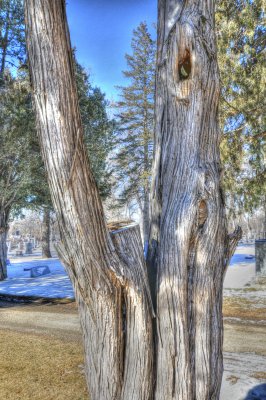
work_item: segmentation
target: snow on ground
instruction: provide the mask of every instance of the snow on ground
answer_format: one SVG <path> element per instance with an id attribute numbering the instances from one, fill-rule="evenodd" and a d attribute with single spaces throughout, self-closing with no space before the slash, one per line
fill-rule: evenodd
<path id="1" fill-rule="evenodd" d="M 74 294 L 71 282 L 64 268 L 58 258 L 46 259 L 42 259 L 39 255 L 14 258 L 10 258 L 11 265 L 8 266 L 8 278 L 4 281 L 0 282 L 0 294 L 6 294 L 20 296 L 34 296 L 48 298 L 74 298 Z M 35 278 L 30 278 L 30 271 L 24 271 L 25 268 L 37 266 L 45 266 L 47 265 L 52 273 Z"/>
<path id="2" fill-rule="evenodd" d="M 230 264 L 226 273 L 224 284 L 224 297 L 229 297 L 231 298 L 236 297 L 245 301 L 252 302 L 252 307 L 257 308 L 265 308 L 266 294 L 266 278 L 264 274 L 256 273 L 255 266 L 255 246 L 254 245 L 242 245 L 238 246 L 234 255 L 231 260 Z"/>
<path id="3" fill-rule="evenodd" d="M 31 256 L 17 257 L 10 258 L 11 264 L 8 268 L 8 279 L 0 283 L 0 294 L 7 294 L 21 296 L 36 296 L 52 298 L 73 298 L 74 294 L 70 280 L 58 258 L 49 259 L 43 260 L 39 254 L 35 254 Z M 255 258 L 249 259 L 245 258 L 255 254 L 254 245 L 239 245 L 227 271 L 224 284 L 224 288 L 229 289 L 236 289 L 243 288 L 255 275 Z M 30 278 L 30 271 L 24 271 L 24 268 L 39 265 L 48 265 L 52 273 L 36 278 Z M 226 290 L 224 295 L 229 295 L 230 291 Z M 252 296 L 251 292 L 248 296 Z"/>
<path id="4" fill-rule="evenodd" d="M 46 259 L 41 259 L 41 255 L 35 254 L 32 256 L 16 257 L 10 258 L 11 264 L 8 268 L 8 279 L 0 283 L 0 294 L 7 294 L 19 296 L 34 296 L 50 298 L 74 298 L 74 295 L 71 282 L 64 268 L 58 258 Z M 225 353 L 225 369 L 220 400 L 266 400 L 266 384 L 262 381 L 265 376 L 266 364 L 266 357 L 262 355 L 250 353 Z M 232 259 L 227 271 L 224 284 L 224 295 L 232 297 L 240 297 L 244 300 L 252 301 L 252 306 L 261 307 L 265 307 L 265 303 L 266 291 L 263 292 L 260 277 L 255 275 L 255 260 L 254 256 L 255 252 L 254 245 L 239 245 Z M 51 273 L 37 278 L 30 278 L 30 271 L 24 271 L 24 268 L 35 266 L 43 266 L 45 265 L 49 266 Z M 244 320 L 245 324 L 252 322 L 251 326 L 261 321 L 250 321 Z"/>
<path id="5" fill-rule="evenodd" d="M 231 288 L 241 288 L 245 286 L 254 276 L 256 272 L 255 269 L 255 248 L 254 244 L 247 244 L 243 245 L 239 245 L 236 250 L 236 251 L 231 260 L 230 264 L 226 273 L 224 284 L 224 288 L 228 289 Z M 245 258 L 247 257 L 253 257 L 251 258 Z"/>
<path id="6" fill-rule="evenodd" d="M 261 374 L 265 374 L 266 362 L 266 357 L 251 353 L 224 353 L 224 366 L 225 370 L 223 377 L 220 400 L 266 400 L 266 385 L 263 381 L 263 379 L 257 379 Z M 250 375 L 250 371 L 254 371 L 253 376 Z"/>

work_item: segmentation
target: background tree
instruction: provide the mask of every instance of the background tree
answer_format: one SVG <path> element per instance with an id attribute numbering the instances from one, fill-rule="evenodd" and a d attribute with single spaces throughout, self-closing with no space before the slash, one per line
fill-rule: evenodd
<path id="1" fill-rule="evenodd" d="M 115 122 L 108 116 L 107 111 L 109 104 L 99 87 L 93 87 L 90 82 L 88 75 L 82 66 L 75 60 L 75 66 L 77 86 L 79 100 L 79 104 L 84 132 L 85 142 L 88 152 L 92 170 L 98 186 L 102 200 L 105 199 L 110 195 L 112 187 L 112 182 L 111 177 L 112 173 L 109 158 L 114 146 Z"/>
<path id="2" fill-rule="evenodd" d="M 50 258 L 52 257 L 50 245 L 51 227 L 51 215 L 50 217 L 51 212 L 49 208 L 45 207 L 43 209 L 43 216 L 42 235 L 42 256 L 46 258 Z"/>
<path id="3" fill-rule="evenodd" d="M 250 212 L 260 206 L 265 207 L 266 175 L 265 167 L 266 163 L 265 157 L 266 123 L 265 81 L 266 71 L 265 58 L 266 30 L 264 22 L 264 2 L 260 0 L 247 0 L 239 2 L 219 0 L 216 13 L 217 32 L 222 89 L 221 104 L 221 124 L 223 128 L 222 154 L 224 169 L 224 184 L 227 200 L 227 206 L 233 216 L 237 213 Z"/>
<path id="4" fill-rule="evenodd" d="M 31 209 L 40 213 L 42 217 L 42 233 L 41 242 L 42 252 L 42 256 L 46 258 L 50 258 L 52 257 L 50 245 L 51 221 L 51 215 L 53 212 L 53 208 L 51 200 L 50 193 L 47 181 L 47 177 L 45 173 L 44 166 L 39 153 L 38 151 L 38 162 L 31 170 L 30 195 L 27 202 L 24 205 L 25 208 Z M 38 144 L 38 149 L 39 151 L 39 142 Z"/>
<path id="5" fill-rule="evenodd" d="M 24 205 L 30 193 L 31 167 L 39 157 L 39 153 L 35 149 L 33 132 L 35 131 L 33 120 L 29 88 L 29 84 L 23 75 L 14 79 L 8 73 L 1 88 L 0 115 L 0 214 L 0 281 L 6 277 L 6 240 L 8 228 L 8 223 L 11 212 L 20 208 Z"/>
<path id="6" fill-rule="evenodd" d="M 3 84 L 5 68 L 16 67 L 25 60 L 25 44 L 24 21 L 23 2 L 20 0 L 0 0 L 0 85 Z"/>
<path id="7" fill-rule="evenodd" d="M 142 22 L 133 32 L 133 36 L 131 44 L 132 50 L 132 55 L 126 54 L 126 58 L 128 69 L 122 73 L 130 82 L 128 86 L 120 87 L 121 95 L 121 100 L 115 105 L 119 111 L 117 116 L 118 120 L 118 129 L 117 140 L 118 150 L 115 159 L 116 166 L 115 170 L 118 178 L 118 183 L 121 193 L 120 200 L 123 205 L 132 201 L 136 201 L 141 212 L 143 229 L 144 242 L 148 240 L 149 220 L 149 197 L 151 170 L 151 166 L 153 150 L 154 111 L 155 69 L 155 43 L 150 34 L 146 23 Z"/>
<path id="8" fill-rule="evenodd" d="M 244 212 L 252 213 L 259 207 L 264 208 L 266 230 L 265 189 L 265 136 L 265 71 L 264 52 L 266 37 L 266 32 L 263 22 L 263 2 L 258 0 L 239 2 L 219 0 L 216 12 L 216 29 L 218 40 L 218 55 L 221 73 L 222 88 L 220 121 L 224 133 L 221 147 L 222 153 L 222 162 L 224 170 L 223 185 L 225 191 L 226 205 L 230 221 L 233 226 L 238 215 Z M 139 148 L 142 155 L 140 144 L 142 140 L 142 133 L 135 126 L 134 117 L 138 118 L 138 112 L 134 107 L 132 90 L 139 101 L 137 87 L 133 82 L 129 89 L 121 87 L 123 100 L 117 107 L 121 109 L 119 137 L 121 149 L 117 155 L 117 162 L 122 202 L 127 204 L 131 201 L 139 198 L 137 188 L 141 190 L 143 181 L 139 178 L 140 166 L 143 160 L 132 149 Z M 145 51 L 138 47 L 137 55 L 134 60 L 134 70 L 131 65 L 129 75 L 138 76 L 140 69 L 137 65 L 145 62 Z M 135 31 L 134 47 L 142 39 L 141 33 Z M 144 175 L 150 176 L 150 163 Z M 132 133 L 127 127 L 132 122 Z M 153 139 L 151 134 L 150 149 L 153 145 Z M 131 63 L 135 52 L 132 57 L 128 56 Z M 143 210 L 140 200 L 140 208 Z"/>
<path id="9" fill-rule="evenodd" d="M 0 105 L 0 141 L 1 145 L 0 158 L 0 263 L 0 281 L 6 277 L 6 241 L 8 226 L 8 221 L 13 204 L 16 199 L 21 198 L 20 190 L 24 191 L 26 182 L 28 178 L 27 173 L 22 179 L 22 171 L 24 165 L 28 172 L 28 167 L 25 163 L 19 164 L 19 159 L 26 154 L 29 148 L 28 136 L 24 134 L 23 128 L 28 124 L 27 111 L 29 105 L 26 85 L 21 80 L 16 83 L 9 72 L 8 67 L 15 66 L 14 61 L 16 59 L 23 60 L 25 55 L 25 48 L 23 24 L 23 6 L 21 0 L 0 0 L 0 96 L 1 100 Z"/>
<path id="10" fill-rule="evenodd" d="M 43 163 L 40 156 L 40 151 L 35 124 L 34 112 L 32 108 L 31 97 L 26 60 L 24 15 L 23 4 L 21 0 L 1 0 L 0 5 L 0 120 L 1 125 L 0 132 L 0 234 L 0 281 L 6 277 L 6 242 L 8 227 L 8 223 L 11 213 L 18 214 L 24 207 L 40 209 L 45 218 L 43 241 L 43 246 L 46 256 L 50 255 L 48 236 L 49 226 L 49 215 L 52 210 L 52 206 Z M 80 66 L 76 63 L 76 76 L 78 83 L 83 122 L 86 129 L 87 147 L 91 146 L 93 168 L 103 197 L 107 196 L 110 190 L 108 179 L 107 156 L 112 142 L 113 122 L 108 119 L 106 111 L 107 102 L 100 90 L 91 86 L 85 73 Z"/>
<path id="11" fill-rule="evenodd" d="M 106 199 L 109 195 L 111 190 L 110 171 L 108 160 L 109 154 L 113 148 L 114 130 L 114 122 L 108 117 L 106 109 L 108 105 L 104 95 L 99 88 L 94 87 L 90 84 L 88 75 L 82 66 L 75 60 L 75 74 L 77 85 L 80 109 L 85 138 L 85 142 L 90 158 L 92 171 L 97 183 L 100 193 L 102 199 Z M 53 208 L 43 162 L 39 159 L 31 168 L 31 183 L 32 181 L 31 191 L 32 195 L 29 201 L 28 207 L 40 210 L 43 216 L 42 235 L 42 254 L 47 258 L 51 257 L 50 241 L 51 219 L 51 213 L 53 213 Z"/>
<path id="12" fill-rule="evenodd" d="M 31 166 L 39 156 L 36 151 L 35 145 L 36 141 L 34 137 L 34 122 L 31 105 L 29 84 L 26 71 L 23 64 L 26 56 L 25 47 L 24 18 L 23 5 L 22 0 L 0 0 L 0 140 L 1 144 L 0 151 L 0 267 L 0 281 L 6 277 L 6 241 L 8 226 L 8 221 L 12 211 L 16 211 L 22 206 L 29 195 L 29 188 L 31 173 Z M 16 73 L 17 77 L 13 77 Z"/>

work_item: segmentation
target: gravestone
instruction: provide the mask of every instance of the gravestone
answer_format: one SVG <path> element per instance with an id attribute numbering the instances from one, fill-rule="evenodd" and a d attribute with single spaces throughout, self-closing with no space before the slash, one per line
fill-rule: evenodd
<path id="1" fill-rule="evenodd" d="M 18 256 L 22 256 L 23 254 L 24 246 L 23 242 L 19 242 L 16 252 L 17 257 Z"/>
<path id="2" fill-rule="evenodd" d="M 30 271 L 30 274 L 31 278 L 36 278 L 45 275 L 49 274 L 51 272 L 49 266 L 45 265 L 41 265 L 43 266 L 37 266 L 26 268 L 24 268 L 24 271 Z"/>
<path id="3" fill-rule="evenodd" d="M 25 253 L 28 254 L 32 254 L 33 246 L 31 242 L 27 242 L 26 244 L 26 248 Z"/>
<path id="4" fill-rule="evenodd" d="M 8 241 L 6 242 L 7 246 L 7 252 L 10 253 L 11 252 L 12 242 L 10 241 Z"/>
<path id="5" fill-rule="evenodd" d="M 255 247 L 256 267 L 256 273 L 261 273 L 266 274 L 266 239 L 260 239 L 255 241 Z"/>

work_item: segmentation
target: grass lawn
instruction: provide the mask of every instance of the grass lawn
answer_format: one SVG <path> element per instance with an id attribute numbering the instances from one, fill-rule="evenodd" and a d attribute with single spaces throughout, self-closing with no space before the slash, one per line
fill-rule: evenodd
<path id="1" fill-rule="evenodd" d="M 83 352 L 81 343 L 56 339 L 52 337 L 40 335 L 0 330 L 0 352 L 1 356 L 0 371 L 0 399 L 13 400 L 88 400 L 85 378 L 83 371 Z"/>

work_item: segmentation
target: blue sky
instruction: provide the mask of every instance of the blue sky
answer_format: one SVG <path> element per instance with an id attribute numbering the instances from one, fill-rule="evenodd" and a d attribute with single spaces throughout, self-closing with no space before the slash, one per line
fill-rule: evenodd
<path id="1" fill-rule="evenodd" d="M 78 62 L 90 73 L 92 83 L 96 86 L 99 86 L 106 94 L 108 99 L 113 100 L 117 100 L 117 91 L 114 85 L 126 84 L 121 71 L 126 69 L 125 53 L 130 53 L 130 46 L 133 29 L 137 27 L 142 20 L 148 23 L 151 33 L 156 34 L 152 25 L 156 21 L 157 15 L 157 0 L 67 0 L 67 10 L 72 46 L 76 46 Z"/>

